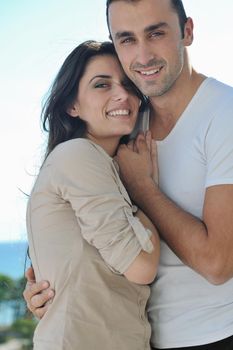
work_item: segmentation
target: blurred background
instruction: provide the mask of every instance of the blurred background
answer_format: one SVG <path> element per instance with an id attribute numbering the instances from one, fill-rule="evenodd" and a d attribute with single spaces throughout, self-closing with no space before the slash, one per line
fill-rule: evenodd
<path id="1" fill-rule="evenodd" d="M 36 321 L 26 310 L 22 297 L 22 293 L 25 283 L 23 276 L 25 267 L 31 263 L 26 259 L 27 241 L 25 223 L 25 217 L 27 198 L 39 169 L 43 155 L 45 138 L 41 130 L 40 119 L 41 103 L 65 57 L 81 42 L 88 39 L 108 40 L 108 33 L 105 21 L 105 0 L 42 0 L 38 1 L 20 0 L 0 0 L 0 41 L 1 45 L 0 66 L 1 83 L 0 88 L 1 131 L 0 138 L 1 180 L 0 251 L 0 350 L 27 350 L 32 349 L 31 340 Z M 216 0 L 183 0 L 188 15 L 193 18 L 195 26 L 194 32 L 195 36 L 193 45 L 189 48 L 192 64 L 199 71 L 233 86 L 233 71 L 231 66 L 233 61 L 232 34 L 232 23 L 233 4 L 232 0 L 224 0 L 220 3 Z"/>

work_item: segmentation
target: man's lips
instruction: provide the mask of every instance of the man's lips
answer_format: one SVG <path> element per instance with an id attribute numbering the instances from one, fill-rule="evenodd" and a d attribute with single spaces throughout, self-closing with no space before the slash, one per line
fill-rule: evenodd
<path id="1" fill-rule="evenodd" d="M 135 72 L 139 74 L 145 78 L 153 78 L 157 76 L 160 72 L 162 70 L 163 66 L 160 67 L 147 69 L 146 70 L 144 69 L 135 69 Z"/>

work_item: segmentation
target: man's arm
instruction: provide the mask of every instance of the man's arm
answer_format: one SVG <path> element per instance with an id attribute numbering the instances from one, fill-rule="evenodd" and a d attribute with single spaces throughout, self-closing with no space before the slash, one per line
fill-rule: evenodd
<path id="1" fill-rule="evenodd" d="M 40 319 L 43 317 L 46 312 L 48 308 L 49 302 L 50 304 L 54 296 L 54 291 L 49 288 L 49 283 L 46 281 L 35 282 L 35 278 L 34 271 L 32 267 L 29 267 L 25 274 L 27 281 L 23 295 L 23 296 L 26 302 L 28 309 L 32 312 L 34 316 Z"/>
<path id="2" fill-rule="evenodd" d="M 141 134 L 136 140 L 138 153 L 133 152 L 132 149 L 123 146 L 119 150 L 117 157 L 123 180 L 131 197 L 138 205 L 150 218 L 159 231 L 161 236 L 175 253 L 182 261 L 204 277 L 210 282 L 214 284 L 220 284 L 225 282 L 233 276 L 233 185 L 221 185 L 209 187 L 206 191 L 203 212 L 203 222 L 179 207 L 161 192 L 157 185 L 152 179 L 150 158 L 144 137 Z"/>

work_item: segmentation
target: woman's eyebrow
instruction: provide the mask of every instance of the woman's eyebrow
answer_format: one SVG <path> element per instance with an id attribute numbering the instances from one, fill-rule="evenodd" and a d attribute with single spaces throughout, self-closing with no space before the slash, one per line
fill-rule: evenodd
<path id="1" fill-rule="evenodd" d="M 88 82 L 91 83 L 94 79 L 99 78 L 104 78 L 109 79 L 112 77 L 109 75 L 105 75 L 99 74 L 101 75 L 97 75 L 91 78 L 92 79 Z"/>

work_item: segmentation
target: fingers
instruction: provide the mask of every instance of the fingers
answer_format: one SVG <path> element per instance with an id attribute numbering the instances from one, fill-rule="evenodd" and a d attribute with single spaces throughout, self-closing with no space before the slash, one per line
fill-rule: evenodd
<path id="1" fill-rule="evenodd" d="M 152 141 L 151 132 L 149 131 L 147 131 L 145 135 L 145 139 L 147 146 L 148 150 L 151 152 L 152 145 Z"/>
<path id="2" fill-rule="evenodd" d="M 51 304 L 51 298 L 55 297 L 54 296 L 54 294 L 53 290 L 48 289 L 41 292 L 43 293 L 37 294 L 31 297 L 29 304 L 29 310 L 30 308 L 33 310 L 37 309 L 38 308 L 42 308 L 50 302 Z"/>
<path id="3" fill-rule="evenodd" d="M 143 153 L 148 152 L 148 147 L 146 142 L 146 138 L 143 134 L 139 134 L 136 139 L 136 142 L 135 143 L 137 148 L 137 152 L 139 153 Z"/>
<path id="4" fill-rule="evenodd" d="M 134 145 L 134 140 L 130 140 L 127 145 L 128 148 L 132 151 L 133 151 Z"/>
<path id="5" fill-rule="evenodd" d="M 152 140 L 151 145 L 151 156 L 153 171 L 153 179 L 157 185 L 159 181 L 159 177 L 158 160 L 157 148 L 156 141 L 154 140 Z"/>
<path id="6" fill-rule="evenodd" d="M 134 152 L 134 145 L 135 141 L 133 140 L 132 140 L 126 145 L 127 144 L 123 144 L 119 145 L 118 149 L 117 150 L 117 154 L 116 159 L 120 157 L 124 157 L 124 155 L 129 153 Z"/>
<path id="7" fill-rule="evenodd" d="M 26 270 L 25 275 L 25 277 L 29 283 L 31 281 L 32 283 L 32 281 L 34 282 L 35 281 L 35 277 L 33 268 L 31 267 L 30 267 Z"/>
<path id="8" fill-rule="evenodd" d="M 131 139 L 127 145 L 130 150 L 134 152 L 138 152 L 135 140 L 133 139 L 132 141 Z"/>
<path id="9" fill-rule="evenodd" d="M 157 152 L 157 145 L 155 140 L 152 140 L 151 143 L 151 156 L 153 161 L 154 159 L 157 160 L 157 155 L 158 157 Z"/>
<path id="10" fill-rule="evenodd" d="M 25 289 L 23 294 L 25 298 L 26 299 L 30 299 L 35 295 L 42 292 L 44 290 L 48 288 L 49 288 L 49 283 L 47 281 L 35 282 L 31 281 L 29 282 L 28 282 Z"/>
<path id="11" fill-rule="evenodd" d="M 28 309 L 36 316 L 39 317 L 38 314 L 43 313 L 43 310 L 36 310 L 39 308 L 44 308 L 45 304 L 46 303 L 51 300 L 54 296 L 54 291 L 48 288 L 50 284 L 46 281 L 37 282 L 37 283 L 31 281 L 27 283 L 26 287 L 23 293 L 24 298 L 27 304 Z"/>
<path id="12" fill-rule="evenodd" d="M 39 319 L 43 317 L 48 308 L 48 306 L 52 301 L 53 298 L 55 294 L 53 290 L 49 289 L 41 290 L 41 285 L 45 286 L 49 286 L 45 282 L 41 282 L 39 283 L 34 283 L 30 285 L 27 285 L 25 290 L 23 294 L 26 302 L 27 303 L 27 307 L 33 314 L 35 316 Z M 42 292 L 36 293 L 38 291 Z"/>
<path id="13" fill-rule="evenodd" d="M 42 318 L 45 314 L 47 312 L 48 308 L 49 305 L 47 303 L 44 307 L 38 308 L 34 310 L 33 314 L 36 318 L 41 319 L 42 319 Z"/>
<path id="14" fill-rule="evenodd" d="M 121 158 L 125 151 L 129 149 L 128 148 L 127 145 L 123 144 L 119 145 L 119 146 L 117 150 L 116 155 L 114 158 L 118 163 L 119 158 Z"/>

